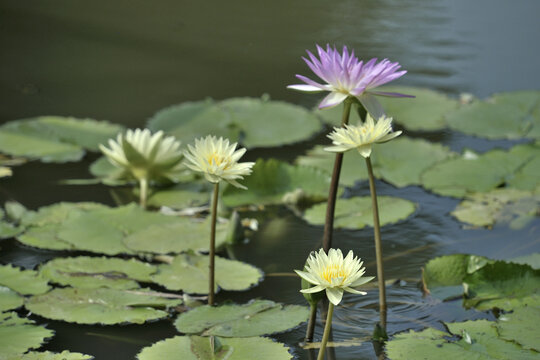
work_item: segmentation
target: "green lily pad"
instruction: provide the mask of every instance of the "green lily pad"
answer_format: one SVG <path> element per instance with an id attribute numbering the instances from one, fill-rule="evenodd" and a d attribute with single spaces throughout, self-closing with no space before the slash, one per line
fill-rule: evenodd
<path id="1" fill-rule="evenodd" d="M 514 309 L 512 313 L 502 315 L 497 323 L 497 330 L 501 338 L 509 341 L 513 341 L 521 345 L 525 349 L 531 349 L 540 352 L 540 345 L 538 341 L 539 334 L 538 327 L 538 319 L 540 319 L 540 309 L 537 307 L 527 306 Z"/>
<path id="2" fill-rule="evenodd" d="M 447 123 L 451 128 L 468 134 L 491 139 L 519 139 L 525 137 L 529 137 L 538 138 L 540 122 L 540 91 L 521 91 L 515 92 L 497 94 L 487 101 L 478 101 L 462 107 L 460 109 L 447 115 Z"/>
<path id="3" fill-rule="evenodd" d="M 507 223 L 513 229 L 524 227 L 527 223 L 535 217 L 540 209 L 540 196 L 527 191 L 512 189 L 496 189 L 487 193 L 480 193 L 467 195 L 466 199 L 459 204 L 451 214 L 462 222 L 475 226 L 484 227 L 491 227 L 497 223 Z"/>
<path id="4" fill-rule="evenodd" d="M 540 148 L 532 145 L 517 145 L 509 151 L 493 150 L 480 155 L 467 150 L 462 156 L 444 161 L 438 163 L 426 170 L 421 177 L 422 183 L 424 187 L 436 193 L 447 196 L 462 197 L 468 192 L 487 192 L 505 183 L 506 179 L 511 177 L 513 173 L 529 160 L 537 155 Z"/>
<path id="5" fill-rule="evenodd" d="M 353 197 L 346 199 L 338 199 L 336 205 L 334 223 L 334 228 L 360 229 L 366 226 L 373 226 L 373 216 L 371 208 L 371 197 Z M 416 210 L 416 205 L 411 201 L 399 198 L 387 196 L 378 196 L 378 201 L 380 221 L 381 226 L 397 222 L 405 219 L 411 215 Z M 305 211 L 304 218 L 307 222 L 313 225 L 323 225 L 325 220 L 326 212 L 326 204 L 318 204 Z"/>
<path id="6" fill-rule="evenodd" d="M 118 289 L 132 289 L 139 288 L 137 281 L 146 282 L 151 282 L 151 274 L 157 271 L 157 267 L 134 259 L 127 260 L 116 258 L 79 256 L 71 258 L 57 258 L 48 262 L 40 267 L 40 274 L 51 281 L 63 285 L 68 285 L 79 288 L 93 288 L 104 287 Z"/>
<path id="7" fill-rule="evenodd" d="M 144 229 L 133 233 L 124 238 L 123 243 L 130 249 L 136 252 L 145 252 L 157 254 L 182 253 L 187 251 L 204 252 L 209 252 L 210 232 L 210 219 L 208 216 L 205 221 L 196 221 L 192 219 L 184 217 L 176 217 L 174 223 L 170 223 L 159 225 L 151 225 Z M 230 223 L 216 223 L 216 248 L 220 247 L 225 243 L 228 229 Z"/>
<path id="8" fill-rule="evenodd" d="M 191 182 L 189 183 L 181 183 L 165 189 L 156 189 L 150 196 L 147 202 L 149 206 L 158 207 L 165 206 L 176 209 L 181 209 L 189 207 L 194 207 L 203 205 L 209 202 L 212 189 L 207 182 Z"/>
<path id="9" fill-rule="evenodd" d="M 241 305 L 225 305 L 217 307 L 212 307 L 207 305 L 198 307 L 185 313 L 180 314 L 174 324 L 178 331 L 187 334 L 199 334 L 205 336 L 213 335 L 223 337 L 245 337 L 274 334 L 293 328 L 306 321 L 309 315 L 309 308 L 296 305 L 283 305 L 267 300 L 256 300 L 247 304 Z"/>
<path id="10" fill-rule="evenodd" d="M 70 352 L 65 350 L 60 353 L 48 352 L 50 351 L 42 352 L 31 352 L 15 357 L 8 359 L 11 360 L 90 360 L 95 358 L 91 355 L 87 355 L 80 353 Z"/>
<path id="11" fill-rule="evenodd" d="M 292 356 L 286 346 L 269 338 L 260 337 L 238 338 L 213 338 L 214 346 L 212 350 L 210 343 L 212 338 L 203 338 L 196 336 L 176 336 L 176 337 L 160 341 L 149 347 L 144 348 L 137 356 L 137 360 L 159 360 L 163 359 L 172 360 L 205 360 L 209 359 L 220 360 L 241 360 L 252 359 L 255 353 L 257 360 L 291 360 Z M 212 357 L 207 356 L 208 350 L 211 350 Z M 204 354 L 206 357 L 200 357 Z"/>
<path id="12" fill-rule="evenodd" d="M 170 290 L 181 290 L 188 293 L 204 294 L 208 294 L 208 275 L 209 259 L 207 255 L 184 254 L 180 254 L 169 264 L 158 265 L 158 272 L 152 276 L 154 282 L 163 286 Z M 251 265 L 237 261 L 216 257 L 215 260 L 215 284 L 216 290 L 219 288 L 226 290 L 246 290 L 259 283 L 262 279 L 263 275 L 262 271 Z"/>
<path id="13" fill-rule="evenodd" d="M 54 331 L 45 328 L 41 326 L 37 326 L 33 325 L 34 322 L 28 319 L 19 317 L 15 312 L 9 313 L 0 313 L 0 359 L 9 359 L 22 354 L 28 350 L 34 348 L 39 348 L 44 341 L 54 335 Z"/>
<path id="14" fill-rule="evenodd" d="M 26 308 L 34 313 L 46 318 L 82 324 L 102 324 L 107 325 L 123 323 L 132 323 L 141 324 L 146 321 L 159 319 L 169 316 L 167 311 L 155 309 L 155 307 L 163 308 L 175 306 L 181 304 L 181 300 L 161 297 L 150 291 L 142 289 L 138 290 L 124 290 L 101 288 L 88 289 L 74 288 L 56 288 L 48 293 L 31 297 L 27 300 Z"/>
<path id="15" fill-rule="evenodd" d="M 378 98 L 386 112 L 387 116 L 393 117 L 394 121 L 402 125 L 409 130 L 417 130 L 430 131 L 442 129 L 446 127 L 446 121 L 445 116 L 450 112 L 458 107 L 458 101 L 448 97 L 442 93 L 432 90 L 413 87 L 395 86 L 381 87 L 381 91 L 390 92 L 396 92 L 405 94 L 414 95 L 415 99 L 405 98 L 394 98 L 380 97 Z"/>
<path id="16" fill-rule="evenodd" d="M 202 137 L 210 134 L 227 138 L 234 142 L 239 140 L 245 148 L 281 146 L 308 139 L 320 131 L 321 125 L 317 117 L 302 107 L 279 101 L 271 101 L 263 97 L 262 99 L 248 98 L 232 98 L 217 102 L 210 100 L 184 103 L 164 109 L 155 114 L 148 122 L 148 127 L 153 131 L 162 130 L 174 136 L 185 144 L 192 143 L 194 138 Z"/>
<path id="17" fill-rule="evenodd" d="M 484 360 L 497 359 L 503 360 L 508 359 L 538 359 L 538 354 L 532 351 L 523 348 L 517 344 L 499 338 L 493 322 L 485 320 L 478 320 L 459 323 L 446 323 L 449 333 L 429 328 L 419 332 L 411 331 L 395 335 L 386 345 L 387 357 L 393 360 L 410 359 L 480 359 Z"/>
<path id="18" fill-rule="evenodd" d="M 424 287 L 431 295 L 444 300 L 450 298 L 462 295 L 463 291 L 462 283 L 466 276 L 467 276 L 493 261 L 481 256 L 462 254 L 454 254 L 438 257 L 430 260 L 424 267 L 422 275 L 422 280 Z"/>
<path id="19" fill-rule="evenodd" d="M 536 154 L 534 157 L 527 162 L 507 180 L 507 186 L 514 188 L 534 191 L 535 189 L 537 193 L 539 193 L 538 188 L 539 185 L 537 177 L 540 172 L 540 154 Z"/>
<path id="20" fill-rule="evenodd" d="M 21 233 L 24 229 L 22 227 L 18 227 L 11 224 L 7 222 L 0 220 L 0 239 L 6 239 L 14 237 Z"/>
<path id="21" fill-rule="evenodd" d="M 502 261 L 496 261 L 485 266 L 464 278 L 464 285 L 466 298 L 464 302 L 465 308 L 474 307 L 479 310 L 488 310 L 493 308 L 497 308 L 505 310 L 511 310 L 526 304 L 530 306 L 540 306 L 540 270 L 536 270 L 527 265 L 509 263 Z"/>
<path id="22" fill-rule="evenodd" d="M 511 262 L 521 264 L 526 264 L 530 266 L 534 269 L 540 269 L 540 253 L 535 253 L 527 255 L 513 258 L 508 261 Z"/>
<path id="23" fill-rule="evenodd" d="M 23 295 L 28 295 L 41 294 L 47 292 L 50 288 L 48 284 L 48 281 L 40 276 L 37 271 L 31 270 L 22 270 L 22 269 L 8 265 L 0 265 L 0 285 L 5 286 Z"/>
<path id="24" fill-rule="evenodd" d="M 3 311 L 15 309 L 23 305 L 24 301 L 23 297 L 14 291 L 9 288 L 4 286 L 0 286 L 0 312 L 5 312 Z"/>
<path id="25" fill-rule="evenodd" d="M 311 167 L 299 166 L 295 166 L 273 159 L 266 160 L 258 159 L 253 168 L 253 173 L 241 183 L 248 187 L 248 191 L 229 186 L 223 191 L 223 201 L 226 206 L 236 206 L 246 204 L 274 204 L 286 202 L 303 204 L 323 201 L 327 198 L 330 181 L 329 175 Z"/>

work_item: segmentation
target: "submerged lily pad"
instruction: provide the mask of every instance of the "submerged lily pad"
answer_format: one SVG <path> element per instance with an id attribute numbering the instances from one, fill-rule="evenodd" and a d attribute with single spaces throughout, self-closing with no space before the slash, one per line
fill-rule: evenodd
<path id="1" fill-rule="evenodd" d="M 490 192 L 473 194 L 468 195 L 465 200 L 461 202 L 451 214 L 462 222 L 475 226 L 491 227 L 497 223 L 508 223 L 511 228 L 517 229 L 523 227 L 536 216 L 540 208 L 540 196 L 527 191 L 518 190 L 509 188 L 511 189 L 496 189 Z"/>
<path id="2" fill-rule="evenodd" d="M 527 306 L 514 309 L 512 313 L 507 313 L 500 317 L 497 323 L 497 328 L 500 338 L 510 341 L 513 341 L 521 345 L 525 349 L 531 349 L 540 352 L 540 345 L 538 341 L 538 337 L 539 333 L 538 328 L 538 319 L 540 319 L 540 308 L 531 306 Z"/>
<path id="3" fill-rule="evenodd" d="M 0 312 L 5 312 L 3 311 L 15 309 L 21 306 L 24 302 L 24 298 L 20 295 L 14 291 L 9 288 L 4 286 L 0 286 Z"/>
<path id="4" fill-rule="evenodd" d="M 247 191 L 236 187 L 228 186 L 223 193 L 223 202 L 228 206 L 236 206 L 246 204 L 273 204 L 286 202 L 291 203 L 303 204 L 323 201 L 328 195 L 328 190 L 330 182 L 329 175 L 311 167 L 299 166 L 292 165 L 274 159 L 264 160 L 259 158 L 253 168 L 253 174 L 243 180 L 242 184 L 249 188 Z"/>
<path id="5" fill-rule="evenodd" d="M 35 159 L 39 159 L 44 162 L 55 162 L 78 161 L 85 153 L 84 149 L 97 151 L 99 143 L 103 143 L 124 129 L 120 125 L 89 119 L 77 119 L 68 117 L 50 116 L 44 116 L 35 118 L 12 121 L 7 123 L 0 127 L 0 151 L 15 156 L 22 156 Z"/>
<path id="6" fill-rule="evenodd" d="M 209 100 L 179 104 L 162 110 L 155 114 L 148 122 L 148 127 L 153 131 L 162 130 L 174 136 L 185 144 L 192 143 L 195 138 L 202 137 L 210 134 L 227 138 L 234 142 L 241 141 L 242 145 L 248 148 L 261 147 L 272 147 L 290 144 L 310 138 L 320 130 L 321 125 L 317 117 L 302 107 L 279 101 L 271 101 L 265 98 L 260 99 L 250 98 L 232 98 L 217 102 Z"/>
<path id="7" fill-rule="evenodd" d="M 373 214 L 371 208 L 371 197 L 354 197 L 346 199 L 337 199 L 335 211 L 334 224 L 334 228 L 360 229 L 366 226 L 373 226 Z M 416 205 L 411 201 L 395 197 L 385 196 L 378 196 L 378 201 L 380 221 L 381 226 L 397 222 L 405 219 L 411 215 L 416 210 Z M 313 225 L 323 225 L 325 220 L 326 212 L 326 204 L 318 204 L 305 211 L 304 218 L 307 222 Z"/>
<path id="8" fill-rule="evenodd" d="M 241 305 L 225 305 L 217 307 L 201 306 L 179 315 L 175 323 L 177 330 L 186 334 L 199 334 L 205 336 L 213 335 L 223 337 L 245 337 L 274 334 L 293 328 L 306 321 L 309 315 L 308 307 L 294 305 L 283 305 L 267 300 L 256 300 L 247 304 Z"/>
<path id="9" fill-rule="evenodd" d="M 158 265 L 158 272 L 152 276 L 154 282 L 163 286 L 170 290 L 181 290 L 188 293 L 204 294 L 208 293 L 208 275 L 209 259 L 207 255 L 182 254 L 175 257 L 171 264 Z M 215 260 L 215 286 L 216 290 L 219 288 L 226 290 L 246 290 L 259 283 L 262 279 L 263 275 L 262 271 L 251 265 L 242 262 L 216 257 Z"/>
<path id="10" fill-rule="evenodd" d="M 146 282 L 151 282 L 151 274 L 157 271 L 157 267 L 134 259 L 127 260 L 116 258 L 79 256 L 71 258 L 57 258 L 48 262 L 40 267 L 40 274 L 44 277 L 56 283 L 63 285 L 68 285 L 79 288 L 94 288 L 103 287 L 119 289 L 132 289 L 140 287 L 137 281 Z"/>
<path id="11" fill-rule="evenodd" d="M 54 335 L 54 331 L 45 328 L 41 326 L 35 326 L 33 321 L 25 318 L 21 318 L 14 312 L 9 313 L 0 313 L 0 359 L 9 359 L 21 355 L 28 350 L 34 348 L 39 348 L 46 339 L 51 337 Z"/>
<path id="12" fill-rule="evenodd" d="M 20 294 L 25 295 L 41 294 L 44 293 L 50 289 L 48 281 L 40 276 L 37 271 L 31 270 L 25 270 L 9 265 L 0 265 L 0 285 L 5 286 L 15 291 Z"/>
<path id="13" fill-rule="evenodd" d="M 393 360 L 418 359 L 496 359 L 502 360 L 509 359 L 538 359 L 538 353 L 525 349 L 517 344 L 500 338 L 494 326 L 495 322 L 484 320 L 477 320 L 458 323 L 446 323 L 449 333 L 430 328 L 418 332 L 410 330 L 409 332 L 397 334 L 386 345 L 386 352 L 388 357 Z"/>
<path id="14" fill-rule="evenodd" d="M 487 101 L 478 101 L 462 107 L 458 110 L 449 114 L 447 118 L 448 125 L 453 129 L 472 135 L 494 139 L 519 139 L 525 137 L 539 138 L 540 132 L 540 91 L 521 91 L 517 92 L 502 93 L 495 95 Z"/>
<path id="15" fill-rule="evenodd" d="M 257 360 L 289 360 L 293 358 L 288 349 L 284 344 L 276 342 L 269 338 L 260 337 L 238 338 L 203 338 L 196 336 L 176 336 L 176 337 L 160 341 L 149 347 L 144 348 L 137 356 L 137 360 L 159 360 L 163 359 L 172 360 L 204 360 L 208 359 L 221 360 L 241 360 L 252 359 L 255 355 Z"/>
<path id="16" fill-rule="evenodd" d="M 181 304 L 181 300 L 161 297 L 148 290 L 124 290 L 101 288 L 88 289 L 74 288 L 57 288 L 47 293 L 29 298 L 25 307 L 34 313 L 46 318 L 82 324 L 102 324 L 107 325 L 123 323 L 134 323 L 141 324 L 146 321 L 160 319 L 169 315 L 167 311 L 155 309 L 155 307 L 163 308 L 175 306 Z"/>
<path id="17" fill-rule="evenodd" d="M 90 355 L 80 353 L 72 352 L 65 350 L 60 353 L 48 352 L 50 351 L 42 352 L 31 352 L 24 354 L 19 357 L 13 358 L 8 359 L 10 360 L 90 360 L 95 358 Z"/>
<path id="18" fill-rule="evenodd" d="M 396 92 L 405 94 L 414 95 L 415 99 L 405 98 L 394 98 L 378 97 L 381 104 L 385 110 L 387 116 L 393 117 L 394 121 L 404 126 L 410 130 L 420 130 L 429 131 L 442 129 L 446 127 L 446 115 L 450 112 L 458 107 L 458 101 L 447 96 L 439 92 L 427 89 L 413 87 L 395 86 L 386 86 L 380 91 L 391 92 Z"/>

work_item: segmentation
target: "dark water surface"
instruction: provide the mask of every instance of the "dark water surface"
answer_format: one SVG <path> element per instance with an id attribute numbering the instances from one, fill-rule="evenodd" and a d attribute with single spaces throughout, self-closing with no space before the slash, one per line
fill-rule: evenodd
<path id="1" fill-rule="evenodd" d="M 164 106 L 207 97 L 258 96 L 267 92 L 271 97 L 311 107 L 321 97 L 287 91 L 284 86 L 295 83 L 294 73 L 310 74 L 300 57 L 316 43 L 351 46 L 361 58 L 386 57 L 399 62 L 410 72 L 396 83 L 434 88 L 455 96 L 466 91 L 483 98 L 494 92 L 538 88 L 540 83 L 539 59 L 540 1 L 391 0 L 375 1 L 346 0 L 342 1 L 303 0 L 291 1 L 90 1 L 0 1 L 0 122 L 41 115 L 60 115 L 106 119 L 133 127 L 143 127 L 147 118 Z M 460 301 L 442 303 L 423 297 L 417 286 L 421 266 L 433 256 L 463 252 L 504 259 L 540 251 L 539 220 L 519 232 L 500 225 L 491 230 L 466 230 L 448 214 L 459 201 L 431 194 L 418 186 L 399 189 L 378 181 L 379 194 L 398 196 L 416 201 L 419 210 L 408 220 L 382 228 L 387 278 L 403 280 L 388 288 L 390 333 L 441 325 L 437 322 L 479 318 L 491 318 L 492 314 L 462 309 Z M 301 268 L 309 252 L 319 247 L 323 228 L 308 225 L 286 207 L 268 207 L 266 211 L 242 214 L 260 220 L 260 230 L 246 243 L 230 249 L 229 255 L 259 266 L 267 275 L 264 283 L 246 293 L 219 293 L 218 301 L 230 299 L 240 302 L 259 297 L 289 303 L 303 304 L 298 278 L 292 275 L 292 270 Z M 114 326 L 80 326 L 33 317 L 57 332 L 45 349 L 59 351 L 66 349 L 92 354 L 98 359 L 133 359 L 142 347 L 176 334 L 171 319 L 144 325 Z M 108 188 L 100 186 L 61 186 L 57 180 L 88 177 L 87 167 L 95 155 L 82 162 L 63 165 L 32 163 L 16 168 L 13 177 L 0 181 L 0 201 L 17 200 L 32 209 L 59 201 L 96 201 L 113 204 Z M 335 313 L 334 340 L 358 339 L 363 345 L 336 348 L 336 359 L 374 359 L 373 345 L 367 340 L 378 317 L 376 288 L 363 297 L 347 294 Z M 356 231 L 336 230 L 334 243 L 344 250 L 352 249 L 366 260 L 368 274 L 375 274 L 372 228 Z M 31 268 L 61 253 L 26 248 L 11 240 L 0 243 L 0 262 Z M 456 151 L 466 147 L 482 151 L 495 147 L 510 147 L 512 142 L 482 140 L 445 130 L 437 133 L 414 134 L 444 143 Z M 271 155 L 289 160 L 326 138 L 322 135 L 309 142 L 272 151 Z M 308 353 L 297 346 L 303 337 L 304 327 L 275 337 L 291 346 L 297 358 L 308 359 Z M 369 193 L 367 182 L 346 191 L 349 196 Z M 270 155 L 263 149 L 247 153 L 247 159 Z M 323 336 L 319 325 L 315 336 Z"/>

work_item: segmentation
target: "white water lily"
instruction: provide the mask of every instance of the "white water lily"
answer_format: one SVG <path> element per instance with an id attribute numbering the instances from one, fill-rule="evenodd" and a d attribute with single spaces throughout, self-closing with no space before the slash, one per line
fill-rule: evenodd
<path id="1" fill-rule="evenodd" d="M 341 302 L 344 291 L 362 295 L 367 293 L 353 289 L 370 281 L 375 277 L 363 277 L 366 268 L 362 267 L 363 262 L 350 251 L 344 259 L 340 249 L 332 249 L 326 254 L 322 248 L 318 252 L 312 252 L 307 261 L 305 268 L 306 271 L 294 270 L 298 275 L 315 286 L 310 288 L 301 290 L 302 293 L 316 293 L 325 290 L 328 298 L 332 304 L 337 305 Z"/>
<path id="2" fill-rule="evenodd" d="M 210 183 L 219 183 L 220 180 L 224 180 L 239 188 L 248 189 L 239 183 L 235 180 L 241 179 L 245 176 L 251 174 L 254 162 L 237 163 L 247 150 L 244 148 L 236 150 L 237 143 L 230 144 L 228 139 L 218 138 L 210 135 L 205 138 L 196 139 L 194 146 L 188 145 L 189 151 L 185 151 L 186 162 L 185 165 L 194 171 L 201 172 Z"/>
<path id="3" fill-rule="evenodd" d="M 324 150 L 332 152 L 344 152 L 356 148 L 364 158 L 370 157 L 373 144 L 386 142 L 400 135 L 402 131 L 393 132 L 391 124 L 392 118 L 384 116 L 380 117 L 376 123 L 368 113 L 365 122 L 357 126 L 351 125 L 346 125 L 340 128 L 336 127 L 333 132 L 328 135 L 334 146 L 326 147 Z"/>

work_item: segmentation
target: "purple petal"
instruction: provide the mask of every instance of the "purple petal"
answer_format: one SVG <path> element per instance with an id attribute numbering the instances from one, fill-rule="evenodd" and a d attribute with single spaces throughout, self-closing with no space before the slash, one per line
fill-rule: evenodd
<path id="1" fill-rule="evenodd" d="M 380 118 L 380 117 L 384 115 L 384 110 L 381 105 L 376 98 L 376 97 L 370 94 L 366 93 L 365 93 L 359 97 L 358 98 L 358 99 L 372 118 L 376 120 Z"/>

